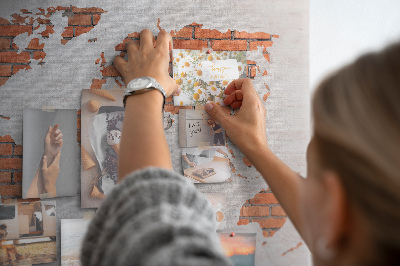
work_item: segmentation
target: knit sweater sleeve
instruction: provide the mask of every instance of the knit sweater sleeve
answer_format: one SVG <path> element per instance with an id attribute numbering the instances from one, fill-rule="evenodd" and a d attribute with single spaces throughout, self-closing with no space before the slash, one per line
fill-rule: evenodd
<path id="1" fill-rule="evenodd" d="M 224 256 L 218 240 L 214 211 L 208 199 L 197 190 L 193 184 L 180 175 L 169 170 L 154 168 L 146 168 L 130 174 L 119 184 L 114 188 L 101 205 L 89 227 L 82 245 L 81 254 L 82 265 L 94 266 L 105 265 L 133 265 L 144 266 L 167 265 L 182 266 L 231 265 L 228 258 Z"/>

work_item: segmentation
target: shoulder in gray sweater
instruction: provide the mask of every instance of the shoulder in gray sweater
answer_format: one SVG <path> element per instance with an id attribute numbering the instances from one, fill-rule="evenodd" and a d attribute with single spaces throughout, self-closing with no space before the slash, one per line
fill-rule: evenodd
<path id="1" fill-rule="evenodd" d="M 132 173 L 116 186 L 100 207 L 90 225 L 82 245 L 81 256 L 82 265 L 94 266 L 107 265 L 123 266 L 127 265 L 150 266 L 163 265 L 186 266 L 231 265 L 230 261 L 223 255 L 216 230 L 214 211 L 208 199 L 197 190 L 194 185 L 181 175 L 169 170 L 154 168 L 147 168 Z"/>

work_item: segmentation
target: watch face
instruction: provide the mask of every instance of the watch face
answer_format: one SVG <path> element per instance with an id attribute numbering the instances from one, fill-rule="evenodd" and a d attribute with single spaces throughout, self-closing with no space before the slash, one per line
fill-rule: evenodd
<path id="1" fill-rule="evenodd" d="M 146 88 L 151 83 L 150 79 L 146 77 L 141 77 L 143 78 L 138 78 L 133 81 L 131 85 L 131 89 L 136 90 Z"/>

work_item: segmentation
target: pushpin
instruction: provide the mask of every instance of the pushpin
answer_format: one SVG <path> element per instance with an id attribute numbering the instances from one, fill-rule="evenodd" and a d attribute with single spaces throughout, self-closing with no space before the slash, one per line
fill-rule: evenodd
<path id="1" fill-rule="evenodd" d="M 230 237 L 234 237 L 235 235 L 235 233 L 233 231 L 230 235 Z"/>
<path id="2" fill-rule="evenodd" d="M 208 49 L 206 53 L 209 54 L 211 53 L 211 49 Z"/>

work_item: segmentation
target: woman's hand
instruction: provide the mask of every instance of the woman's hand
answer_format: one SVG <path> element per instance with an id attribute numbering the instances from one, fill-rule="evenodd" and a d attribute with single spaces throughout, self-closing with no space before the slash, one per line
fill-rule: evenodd
<path id="1" fill-rule="evenodd" d="M 59 128 L 59 124 L 57 124 L 53 127 L 49 126 L 48 130 L 44 139 L 44 156 L 47 156 L 47 161 L 49 165 L 53 161 L 55 156 L 60 152 L 63 145 L 63 138 L 62 140 L 63 135 L 60 129 Z"/>
<path id="2" fill-rule="evenodd" d="M 266 109 L 255 89 L 251 80 L 246 78 L 235 80 L 228 85 L 225 91 L 227 96 L 224 100 L 224 104 L 231 107 L 222 107 L 214 103 L 208 102 L 205 107 L 208 113 L 218 121 L 225 130 L 227 135 L 231 140 L 246 156 L 253 153 L 258 150 L 264 148 L 268 148 L 266 130 Z M 237 114 L 233 116 L 229 114 L 231 109 L 235 109 L 241 107 Z"/>
<path id="3" fill-rule="evenodd" d="M 52 163 L 48 166 L 47 156 L 44 155 L 42 161 L 41 175 L 43 179 L 44 191 L 44 193 L 46 193 L 48 197 L 56 197 L 56 183 L 60 170 L 59 164 L 60 160 L 61 152 L 57 153 Z"/>
<path id="4" fill-rule="evenodd" d="M 151 31 L 147 29 L 141 30 L 139 45 L 133 41 L 128 42 L 126 45 L 128 60 L 126 60 L 119 56 L 115 57 L 114 61 L 114 65 L 118 71 L 122 74 L 126 86 L 133 79 L 146 76 L 153 78 L 164 88 L 167 98 L 179 89 L 174 79 L 170 76 L 168 71 L 170 58 L 169 52 L 172 50 L 172 38 L 166 31 L 162 30 L 159 32 L 156 42 Z"/>

